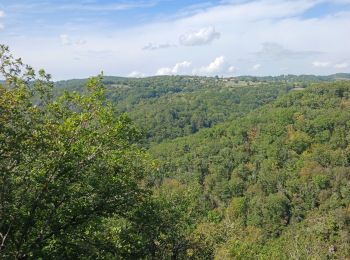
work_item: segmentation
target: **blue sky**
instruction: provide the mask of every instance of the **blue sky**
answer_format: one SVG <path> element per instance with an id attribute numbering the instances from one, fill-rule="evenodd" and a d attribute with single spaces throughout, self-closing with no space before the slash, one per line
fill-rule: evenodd
<path id="1" fill-rule="evenodd" d="M 136 0 L 132 1 L 108 0 L 101 1 L 95 0 L 0 0 L 0 42 L 9 45 L 15 55 L 19 56 L 37 68 L 43 67 L 57 79 L 78 78 L 94 75 L 103 70 L 107 75 L 133 76 L 137 77 L 170 74 L 221 75 L 225 76 L 244 75 L 317 74 L 328 74 L 340 72 L 350 72 L 350 6 L 350 0 L 218 0 L 214 1 L 188 0 Z"/>

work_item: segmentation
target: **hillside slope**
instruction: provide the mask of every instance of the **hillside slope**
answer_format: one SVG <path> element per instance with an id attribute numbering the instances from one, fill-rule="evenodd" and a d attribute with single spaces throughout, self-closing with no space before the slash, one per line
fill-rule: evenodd
<path id="1" fill-rule="evenodd" d="M 192 134 L 203 128 L 210 128 L 221 122 L 235 119 L 262 105 L 266 104 L 294 89 L 302 89 L 313 82 L 336 81 L 350 78 L 349 74 L 344 73 L 325 76 L 303 75 L 284 75 L 276 77 L 259 77 L 243 76 L 232 78 L 219 78 L 188 76 L 164 76 L 144 78 L 127 78 L 106 76 L 102 79 L 107 91 L 107 96 L 114 104 L 118 113 L 127 112 L 131 118 L 143 131 L 147 143 L 161 143 L 162 141 Z M 80 79 L 56 82 L 56 91 L 69 90 L 83 91 L 86 80 Z"/>
<path id="2" fill-rule="evenodd" d="M 215 78 L 178 76 L 165 76 L 140 79 L 131 79 L 111 77 L 104 77 L 104 82 L 108 99 L 112 101 L 115 106 L 117 113 L 127 112 L 133 121 L 143 130 L 147 142 L 154 142 L 159 143 L 165 140 L 192 134 L 203 128 L 209 128 L 230 118 L 237 118 L 260 106 L 270 102 L 279 96 L 288 92 L 295 85 L 281 81 L 275 82 L 252 82 L 248 80 L 228 81 Z M 58 93 L 65 89 L 70 90 L 83 91 L 85 80 L 72 80 L 56 83 Z"/>
<path id="3" fill-rule="evenodd" d="M 198 187 L 201 192 L 197 197 L 198 201 L 204 201 L 208 208 L 198 222 L 189 241 L 197 245 L 193 250 L 204 258 L 210 258 L 216 255 L 217 259 L 233 258 L 238 259 L 268 258 L 281 259 L 292 258 L 296 259 L 313 258 L 317 259 L 336 258 L 345 258 L 350 256 L 350 130 L 350 81 L 333 83 L 315 84 L 303 91 L 294 91 L 250 113 L 245 117 L 222 124 L 208 130 L 202 130 L 197 134 L 177 139 L 154 146 L 150 150 L 151 154 L 161 162 L 161 167 L 157 182 L 166 186 L 169 178 L 188 188 Z"/>
<path id="4" fill-rule="evenodd" d="M 289 76 L 257 78 L 253 77 L 227 79 L 192 77 L 160 77 L 141 79 L 105 78 L 107 96 L 115 104 L 117 113 L 127 112 L 137 125 L 145 131 L 150 155 L 156 160 L 155 165 L 158 170 L 149 175 L 145 183 L 153 190 L 153 197 L 159 206 L 156 220 L 161 235 L 156 239 L 158 258 L 195 259 L 329 259 L 346 258 L 350 256 L 350 96 L 350 81 L 344 80 L 347 75 L 334 75 L 326 77 L 289 75 Z M 81 90 L 78 85 L 69 89 Z"/>

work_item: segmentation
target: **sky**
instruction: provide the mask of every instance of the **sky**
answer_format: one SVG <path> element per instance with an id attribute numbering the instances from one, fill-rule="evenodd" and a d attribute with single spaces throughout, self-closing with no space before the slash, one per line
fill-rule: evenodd
<path id="1" fill-rule="evenodd" d="M 350 72 L 350 0 L 182 0 L 6 0 L 0 0 L 0 42 L 9 46 L 13 54 L 38 69 L 43 68 L 57 80 L 93 76 L 103 71 L 105 75 L 139 77 L 158 75 L 192 75 L 215 76 L 303 74 L 325 75 L 341 72 Z"/>

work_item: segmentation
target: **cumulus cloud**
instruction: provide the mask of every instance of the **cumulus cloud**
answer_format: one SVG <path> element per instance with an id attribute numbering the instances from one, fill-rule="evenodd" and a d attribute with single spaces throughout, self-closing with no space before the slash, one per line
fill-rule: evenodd
<path id="1" fill-rule="evenodd" d="M 191 62 L 187 61 L 182 61 L 184 62 L 176 63 L 174 67 L 164 67 L 157 70 L 156 75 L 170 75 L 183 74 L 186 70 L 188 68 L 191 66 Z"/>
<path id="2" fill-rule="evenodd" d="M 151 51 L 153 50 L 164 49 L 172 47 L 173 45 L 166 43 L 159 43 L 161 44 L 153 43 L 149 43 L 143 47 L 142 50 L 151 50 Z"/>
<path id="3" fill-rule="evenodd" d="M 231 66 L 228 68 L 228 72 L 231 73 L 235 73 L 237 71 L 236 67 L 232 66 Z"/>
<path id="4" fill-rule="evenodd" d="M 254 65 L 253 65 L 252 69 L 255 70 L 257 70 L 261 68 L 261 64 L 256 64 Z"/>
<path id="5" fill-rule="evenodd" d="M 335 68 L 338 69 L 344 69 L 349 67 L 349 64 L 345 62 L 343 63 L 339 63 L 334 65 Z"/>
<path id="6" fill-rule="evenodd" d="M 60 36 L 61 44 L 64 45 L 71 45 L 72 43 L 71 39 L 70 38 L 67 34 L 61 34 Z"/>
<path id="7" fill-rule="evenodd" d="M 146 76 L 145 74 L 138 71 L 135 71 L 131 72 L 131 73 L 126 76 L 128 77 L 137 78 L 141 78 Z"/>
<path id="8" fill-rule="evenodd" d="M 198 69 L 193 70 L 193 74 L 206 75 L 211 75 L 221 73 L 223 73 L 225 68 L 225 57 L 223 56 L 219 56 L 221 57 L 214 58 L 216 59 L 207 66 L 202 67 Z"/>
<path id="9" fill-rule="evenodd" d="M 55 30 L 56 36 L 31 34 L 25 30 L 26 40 L 20 40 L 7 34 L 0 34 L 0 40 L 8 42 L 15 49 L 22 53 L 24 58 L 34 65 L 43 66 L 52 72 L 58 78 L 83 77 L 94 74 L 102 69 L 109 74 L 127 75 L 136 68 L 140 68 L 148 75 L 154 74 L 158 69 L 166 64 L 172 65 L 169 70 L 172 74 L 173 65 L 178 61 L 188 60 L 195 64 L 199 64 L 186 69 L 191 73 L 196 68 L 209 64 L 205 57 L 216 57 L 224 54 L 226 61 L 235 61 L 239 66 L 239 74 L 246 74 L 257 72 L 262 75 L 275 75 L 281 73 L 281 68 L 289 68 L 282 73 L 290 74 L 326 73 L 331 74 L 340 70 L 336 64 L 349 63 L 350 57 L 349 51 L 350 39 L 347 35 L 350 27 L 350 10 L 334 10 L 325 15 L 315 18 L 306 18 L 304 14 L 323 0 L 292 0 L 286 1 L 272 0 L 244 1 L 224 0 L 184 16 L 172 16 L 165 19 L 155 19 L 125 27 L 117 26 L 106 26 L 102 23 L 95 23 L 94 19 L 89 19 L 84 22 L 75 24 L 74 28 L 82 32 L 89 31 L 88 49 L 98 51 L 109 50 L 113 53 L 103 56 L 86 54 L 83 50 L 80 54 L 73 43 L 77 39 L 68 33 L 64 24 L 55 27 L 50 24 L 46 25 Z M 165 48 L 160 51 L 143 51 L 142 46 L 151 41 L 150 49 L 155 49 L 168 42 L 178 44 L 181 37 L 184 44 L 191 46 L 196 43 L 210 42 L 211 37 L 201 37 L 213 34 L 218 34 L 214 38 L 215 47 L 208 45 L 204 45 L 199 48 Z M 63 37 L 63 41 L 67 44 L 71 43 L 71 48 L 56 48 L 59 34 L 64 32 L 72 37 Z M 323 69 L 312 65 L 313 61 L 320 62 L 333 62 Z M 78 52 L 80 59 L 79 64 L 69 62 Z M 210 28 L 211 33 L 199 32 L 201 28 Z M 229 63 L 222 70 L 223 75 L 228 72 Z M 324 0 L 330 3 L 349 0 Z M 35 50 L 28 52 L 28 45 L 34 46 Z M 261 68 L 257 65 L 254 67 L 260 71 L 253 70 L 253 64 L 263 64 Z M 195 31 L 184 34 L 192 27 Z M 214 24 L 218 32 L 213 29 Z M 42 40 L 44 36 L 47 41 Z"/>
<path id="10" fill-rule="evenodd" d="M 219 56 L 206 66 L 199 67 L 195 68 L 192 69 L 192 74 L 194 75 L 198 75 L 211 76 L 219 74 L 225 74 L 232 73 L 236 72 L 236 67 L 232 66 L 229 66 L 226 61 L 224 56 Z M 187 61 L 183 61 L 183 62 L 176 63 L 173 67 L 164 67 L 157 70 L 156 75 L 170 75 L 189 74 L 190 72 L 188 69 L 192 66 L 191 62 Z"/>
<path id="11" fill-rule="evenodd" d="M 330 62 L 326 61 L 315 61 L 311 63 L 313 64 L 312 65 L 315 67 L 322 68 L 326 68 L 330 66 Z"/>
<path id="12" fill-rule="evenodd" d="M 202 28 L 197 31 L 194 31 L 183 34 L 179 37 L 179 41 L 181 45 L 187 46 L 191 46 L 204 45 L 208 44 L 215 40 L 220 38 L 220 33 L 216 31 L 214 27 L 212 26 L 208 27 Z"/>
<path id="13" fill-rule="evenodd" d="M 86 44 L 86 41 L 82 39 L 73 40 L 69 35 L 65 34 L 61 34 L 60 37 L 61 44 L 66 46 L 71 45 L 82 45 Z"/>
<path id="14" fill-rule="evenodd" d="M 168 67 L 162 67 L 164 68 L 159 68 L 156 73 L 156 75 L 169 75 L 173 74 L 172 71 L 172 69 Z"/>

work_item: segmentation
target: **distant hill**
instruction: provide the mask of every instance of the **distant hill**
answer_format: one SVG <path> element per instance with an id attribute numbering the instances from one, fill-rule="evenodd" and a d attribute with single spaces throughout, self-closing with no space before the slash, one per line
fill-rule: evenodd
<path id="1" fill-rule="evenodd" d="M 131 118 L 145 133 L 146 141 L 159 143 L 165 139 L 170 139 L 195 133 L 202 128 L 209 128 L 230 118 L 240 117 L 255 108 L 272 101 L 278 96 L 287 92 L 295 86 L 281 82 L 253 82 L 241 80 L 237 82 L 228 82 L 217 78 L 178 76 L 165 76 L 139 79 L 134 79 L 115 77 L 104 77 L 103 82 L 106 87 L 107 96 L 114 104 L 118 113 L 127 112 Z M 70 90 L 83 91 L 86 79 L 62 81 L 56 83 L 57 91 Z"/>
<path id="2" fill-rule="evenodd" d="M 106 89 L 108 98 L 113 101 L 118 113 L 127 112 L 133 120 L 145 133 L 146 141 L 159 143 L 165 139 L 171 139 L 192 134 L 203 128 L 209 128 L 230 118 L 237 118 L 260 106 L 270 102 L 279 96 L 293 89 L 303 89 L 314 82 L 334 81 L 340 79 L 350 78 L 350 74 L 336 74 L 328 76 L 300 75 L 284 75 L 276 77 L 261 77 L 243 76 L 230 78 L 185 76 L 158 76 L 143 78 L 129 78 L 106 76 L 102 79 Z M 56 81 L 57 91 L 70 90 L 83 91 L 87 79 L 74 79 L 65 81 Z"/>
<path id="3" fill-rule="evenodd" d="M 263 81 L 272 82 L 277 81 L 298 82 L 329 82 L 337 80 L 343 79 L 347 80 L 350 79 L 350 73 L 336 73 L 338 74 L 326 75 L 328 76 L 310 75 L 292 75 L 292 74 L 276 76 L 264 76 L 260 77 L 250 76 L 238 76 L 237 78 L 241 80 L 246 80 Z"/>

